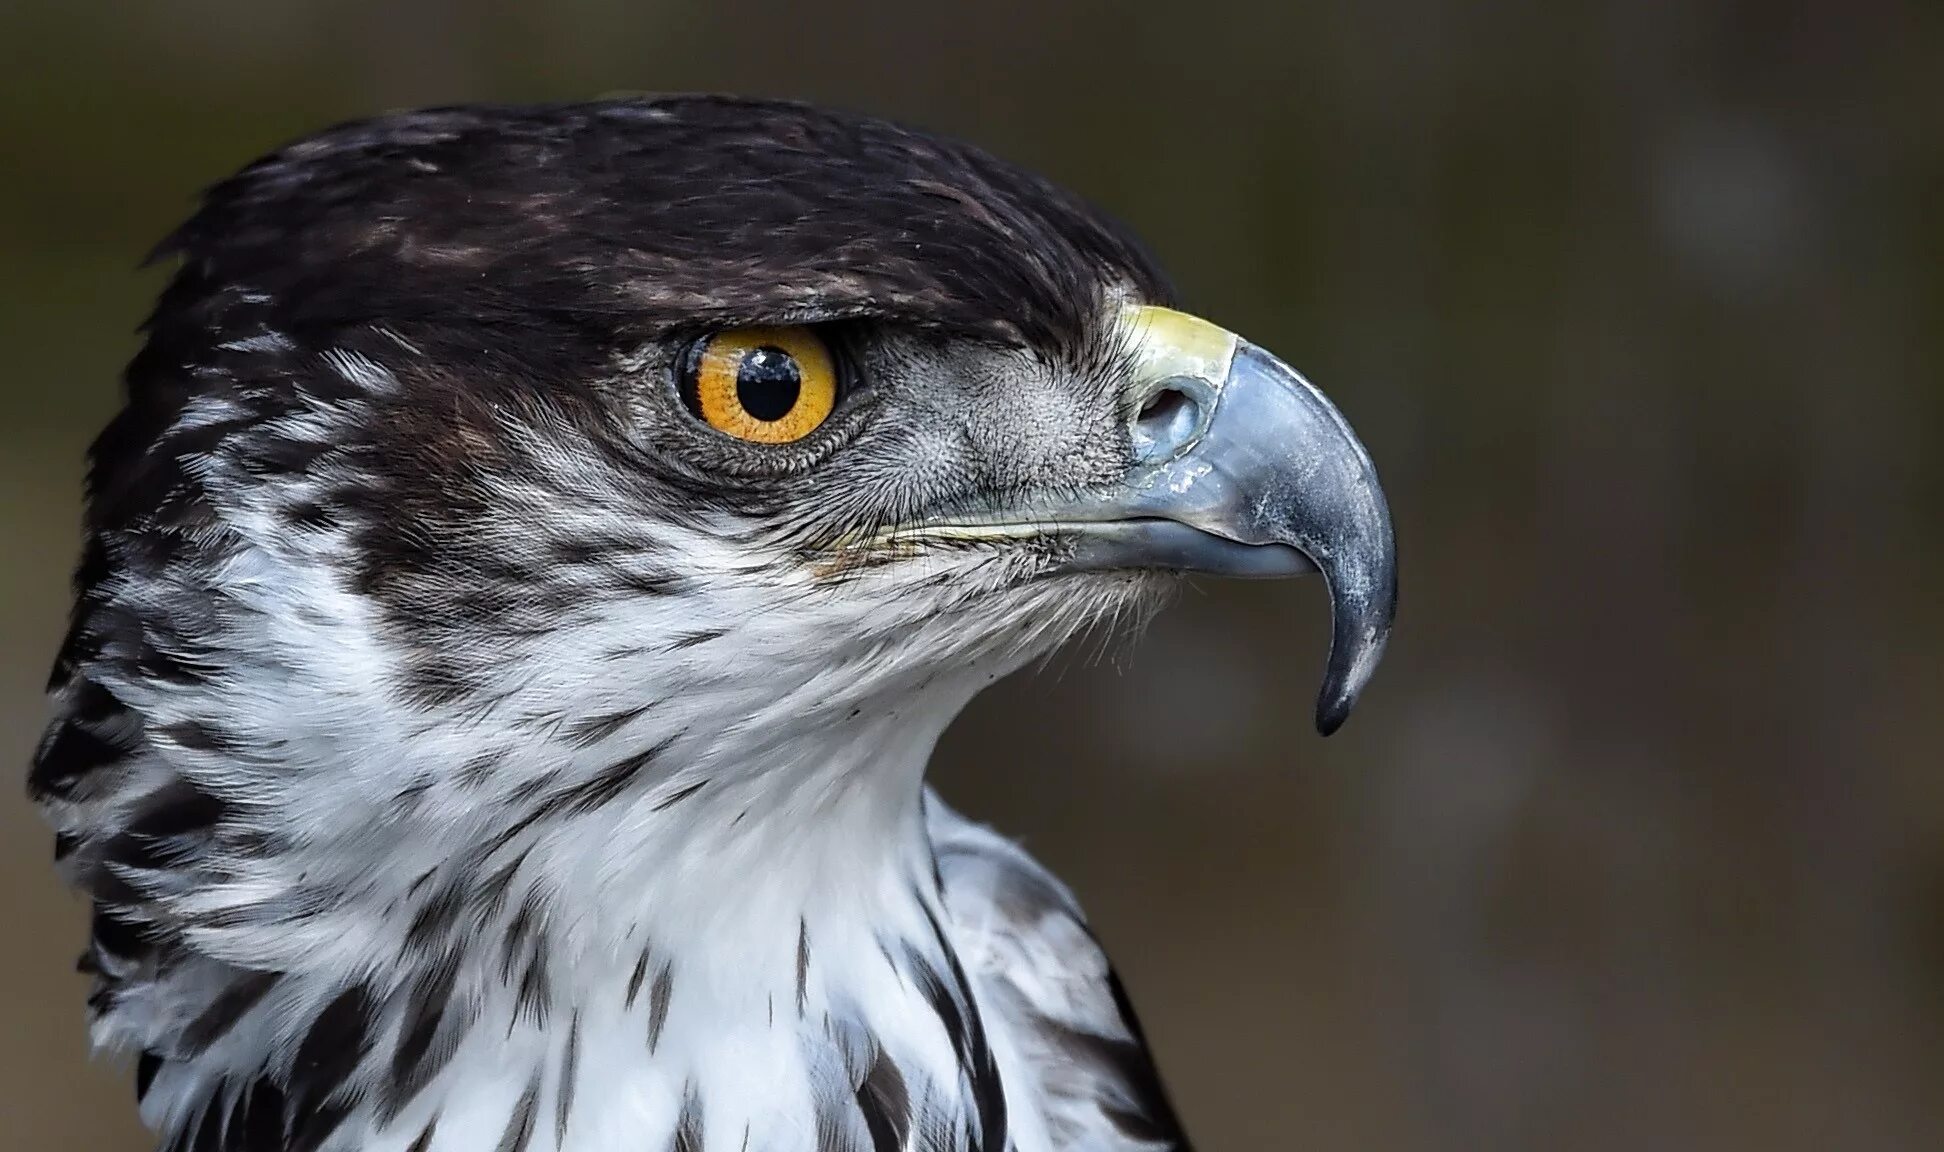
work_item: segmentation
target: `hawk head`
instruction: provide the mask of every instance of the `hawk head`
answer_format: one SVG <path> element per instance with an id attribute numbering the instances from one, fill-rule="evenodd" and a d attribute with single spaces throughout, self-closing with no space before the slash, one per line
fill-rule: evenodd
<path id="1" fill-rule="evenodd" d="M 355 1105 L 403 1109 L 495 1002 L 528 1023 L 573 1010 L 566 989 L 593 965 L 619 964 L 636 990 L 672 950 L 731 963 L 763 917 L 789 949 L 819 921 L 871 921 L 878 941 L 911 927 L 889 877 L 922 869 L 922 772 L 933 740 L 975 691 L 1087 626 L 1141 615 L 1183 572 L 1325 576 L 1336 622 L 1317 718 L 1325 733 L 1340 724 L 1381 654 L 1395 599 L 1390 521 L 1370 461 L 1334 408 L 1261 348 L 1171 308 L 1167 284 L 1134 240 L 1073 196 L 971 148 L 883 123 L 790 104 L 666 97 L 564 107 L 433 110 L 340 127 L 281 150 L 219 185 L 158 252 L 177 264 L 127 375 L 127 405 L 95 444 L 74 621 L 51 681 L 56 714 L 31 775 L 69 877 L 92 896 L 96 1034 L 141 1050 L 150 1120 L 178 1128 L 245 1084 L 270 1085 L 286 1137 L 300 1147 Z"/>

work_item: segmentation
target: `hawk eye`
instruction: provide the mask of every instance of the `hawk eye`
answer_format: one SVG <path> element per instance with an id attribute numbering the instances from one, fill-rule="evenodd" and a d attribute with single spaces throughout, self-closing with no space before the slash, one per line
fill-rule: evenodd
<path id="1" fill-rule="evenodd" d="M 719 432 L 753 443 L 780 444 L 802 439 L 821 425 L 834 408 L 838 391 L 837 367 L 824 341 L 810 328 L 754 326 L 724 330 L 697 341 L 683 360 L 678 384 L 682 399 L 691 412 Z"/>

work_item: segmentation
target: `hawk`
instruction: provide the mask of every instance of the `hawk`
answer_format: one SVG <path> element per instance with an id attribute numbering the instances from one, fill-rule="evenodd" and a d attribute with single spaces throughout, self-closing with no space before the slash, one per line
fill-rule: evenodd
<path id="1" fill-rule="evenodd" d="M 1069 891 L 1012 843 L 951 811 L 924 783 L 933 742 L 978 690 L 1089 626 L 1141 619 L 1185 573 L 1325 577 L 1335 624 L 1316 720 L 1326 734 L 1340 724 L 1379 660 L 1396 596 L 1391 521 L 1369 457 L 1326 398 L 1268 352 L 1182 311 L 1138 242 L 1072 194 L 957 141 L 795 103 L 676 96 L 557 106 L 448 108 L 354 122 L 287 146 L 217 185 L 156 254 L 175 265 L 126 374 L 126 404 L 93 445 L 73 619 L 49 683 L 54 715 L 30 774 L 63 874 L 91 899 L 91 1028 L 98 1044 L 136 1054 L 140 1112 L 166 1148 L 188 1152 L 582 1152 L 1155 1152 L 1188 1147 L 1114 973 Z"/>

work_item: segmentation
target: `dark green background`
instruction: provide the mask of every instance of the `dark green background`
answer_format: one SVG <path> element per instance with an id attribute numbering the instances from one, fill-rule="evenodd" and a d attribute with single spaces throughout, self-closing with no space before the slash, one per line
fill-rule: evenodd
<path id="1" fill-rule="evenodd" d="M 1363 433 L 1388 481 L 1403 544 L 1403 609 L 1388 663 L 1345 733 L 1321 743 L 1306 722 L 1326 636 L 1320 587 L 1209 585 L 1184 597 L 1142 644 L 1010 682 L 977 703 L 940 750 L 942 782 L 962 805 L 1014 832 L 1076 884 L 1115 949 L 1191 1125 L 1208 1149 L 1938 1149 L 1944 1140 L 1944 245 L 1944 5 L 1863 0 L 1486 0 L 917 4 L 199 0 L 127 4 L 0 0 L 0 720 L 6 761 L 23 768 L 43 713 L 37 693 L 62 623 L 84 443 L 115 406 L 115 376 L 159 275 L 133 266 L 204 184 L 279 142 L 337 119 L 418 103 L 701 88 L 814 97 L 961 134 L 1074 186 L 1136 226 L 1174 271 L 1191 306 L 1275 349 L 1331 392 Z M 84 915 L 48 870 L 49 836 L 18 798 L 0 805 L 0 970 L 8 988 L 0 1046 L 0 1147 L 141 1149 L 127 1073 L 85 1063 L 78 951 Z"/>

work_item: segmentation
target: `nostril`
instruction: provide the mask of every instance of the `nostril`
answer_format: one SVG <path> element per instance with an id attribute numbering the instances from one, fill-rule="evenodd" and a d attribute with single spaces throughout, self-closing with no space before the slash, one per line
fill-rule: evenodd
<path id="1" fill-rule="evenodd" d="M 1137 418 L 1142 423 L 1166 423 L 1177 413 L 1193 404 L 1193 400 L 1183 392 L 1174 388 L 1164 388 L 1148 398 Z"/>
<path id="2" fill-rule="evenodd" d="M 1136 457 L 1144 462 L 1155 462 L 1172 456 L 1193 439 L 1201 422 L 1202 405 L 1199 399 L 1183 388 L 1167 385 L 1156 390 L 1143 403 L 1132 424 L 1131 430 Z"/>

